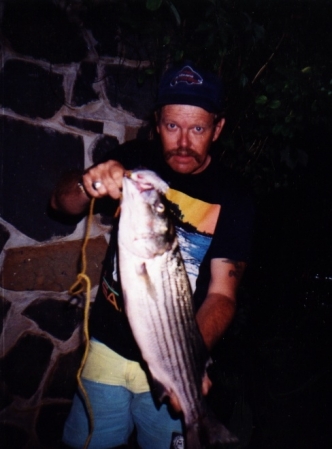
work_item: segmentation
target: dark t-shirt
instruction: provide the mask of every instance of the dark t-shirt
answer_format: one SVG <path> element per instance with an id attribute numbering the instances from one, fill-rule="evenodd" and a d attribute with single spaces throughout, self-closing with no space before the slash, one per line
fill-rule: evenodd
<path id="1" fill-rule="evenodd" d="M 158 173 L 170 186 L 167 196 L 176 227 L 181 251 L 192 288 L 195 307 L 198 308 L 205 298 L 210 278 L 210 262 L 212 258 L 224 258 L 236 261 L 248 261 L 249 257 L 253 218 L 253 206 L 250 196 L 239 180 L 223 169 L 213 156 L 210 164 L 203 172 L 193 175 L 185 175 L 174 172 L 163 160 L 161 148 L 154 142 L 133 141 L 113 150 L 108 158 L 120 161 L 128 170 L 138 167 L 145 167 Z M 102 342 L 124 357 L 133 360 L 141 360 L 140 352 L 133 337 L 125 314 L 120 285 L 118 281 L 116 256 L 117 248 L 116 242 L 117 224 L 115 221 L 111 234 L 110 246 L 106 255 L 100 285 L 90 317 L 90 335 Z"/>

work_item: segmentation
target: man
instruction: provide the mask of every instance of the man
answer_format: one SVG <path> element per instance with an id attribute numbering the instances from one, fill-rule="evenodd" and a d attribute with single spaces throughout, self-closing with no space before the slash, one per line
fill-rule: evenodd
<path id="1" fill-rule="evenodd" d="M 193 290 L 199 328 L 208 350 L 212 349 L 228 327 L 235 313 L 237 289 L 248 259 L 253 214 L 251 200 L 244 191 L 220 165 L 211 149 L 221 133 L 225 123 L 223 116 L 223 90 L 219 77 L 185 64 L 180 67 L 167 70 L 159 86 L 155 117 L 159 140 L 144 143 L 133 141 L 114 150 L 108 160 L 87 170 L 80 181 L 75 175 L 59 185 L 52 198 L 52 207 L 73 214 L 80 214 L 86 211 L 91 198 L 109 197 L 115 200 L 120 198 L 124 170 L 143 166 L 155 171 L 170 185 L 168 197 L 171 203 L 182 254 Z M 138 348 L 134 340 L 123 310 L 121 287 L 117 281 L 116 264 L 116 226 L 114 226 L 98 292 L 90 317 L 90 351 L 82 377 L 93 408 L 95 428 L 89 448 L 105 449 L 126 444 L 135 425 L 138 442 L 142 449 L 169 449 L 182 430 L 181 419 L 165 403 L 159 408 L 155 405 Z M 64 430 L 64 442 L 71 447 L 82 447 L 88 432 L 86 412 L 80 396 L 76 396 Z M 209 392 L 210 380 L 204 379 L 202 387 L 204 393 Z M 177 398 L 173 396 L 170 400 L 174 410 L 179 410 Z"/>

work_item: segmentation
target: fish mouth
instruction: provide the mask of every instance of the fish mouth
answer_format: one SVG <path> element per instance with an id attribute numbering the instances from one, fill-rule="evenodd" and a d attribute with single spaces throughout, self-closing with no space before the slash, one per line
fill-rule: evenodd
<path id="1" fill-rule="evenodd" d="M 131 181 L 132 181 L 135 186 L 139 192 L 142 192 L 147 190 L 151 190 L 155 188 L 152 183 L 146 180 L 141 174 L 133 172 L 134 171 L 126 171 L 124 174 L 125 177 Z"/>

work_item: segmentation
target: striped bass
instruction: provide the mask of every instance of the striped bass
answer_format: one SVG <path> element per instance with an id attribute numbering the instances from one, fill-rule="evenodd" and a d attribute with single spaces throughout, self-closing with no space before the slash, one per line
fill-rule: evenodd
<path id="1" fill-rule="evenodd" d="M 146 170 L 136 170 L 125 175 L 123 181 L 121 211 L 118 237 L 120 274 L 126 313 L 135 338 L 148 367 L 161 401 L 168 396 L 175 395 L 182 409 L 186 430 L 186 449 L 200 449 L 217 442 L 224 443 L 238 442 L 237 440 L 209 411 L 202 393 L 202 381 L 205 374 L 209 356 L 197 326 L 194 313 L 191 290 L 177 240 L 174 227 L 167 211 L 164 195 L 169 186 L 153 172 Z"/>

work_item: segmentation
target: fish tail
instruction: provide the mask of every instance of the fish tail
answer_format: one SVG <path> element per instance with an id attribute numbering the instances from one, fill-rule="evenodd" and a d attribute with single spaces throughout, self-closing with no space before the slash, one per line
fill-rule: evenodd
<path id="1" fill-rule="evenodd" d="M 234 444 L 239 442 L 238 438 L 227 429 L 211 412 L 204 417 L 202 421 L 203 441 L 209 441 L 207 446 L 202 445 L 201 449 L 218 443 L 221 444 L 227 444 L 227 447 L 233 447 L 233 443 Z"/>
<path id="2" fill-rule="evenodd" d="M 202 443 L 201 427 L 196 424 L 192 424 L 194 425 L 187 426 L 186 429 L 186 441 L 185 448 L 188 449 L 201 449 L 205 447 Z"/>

